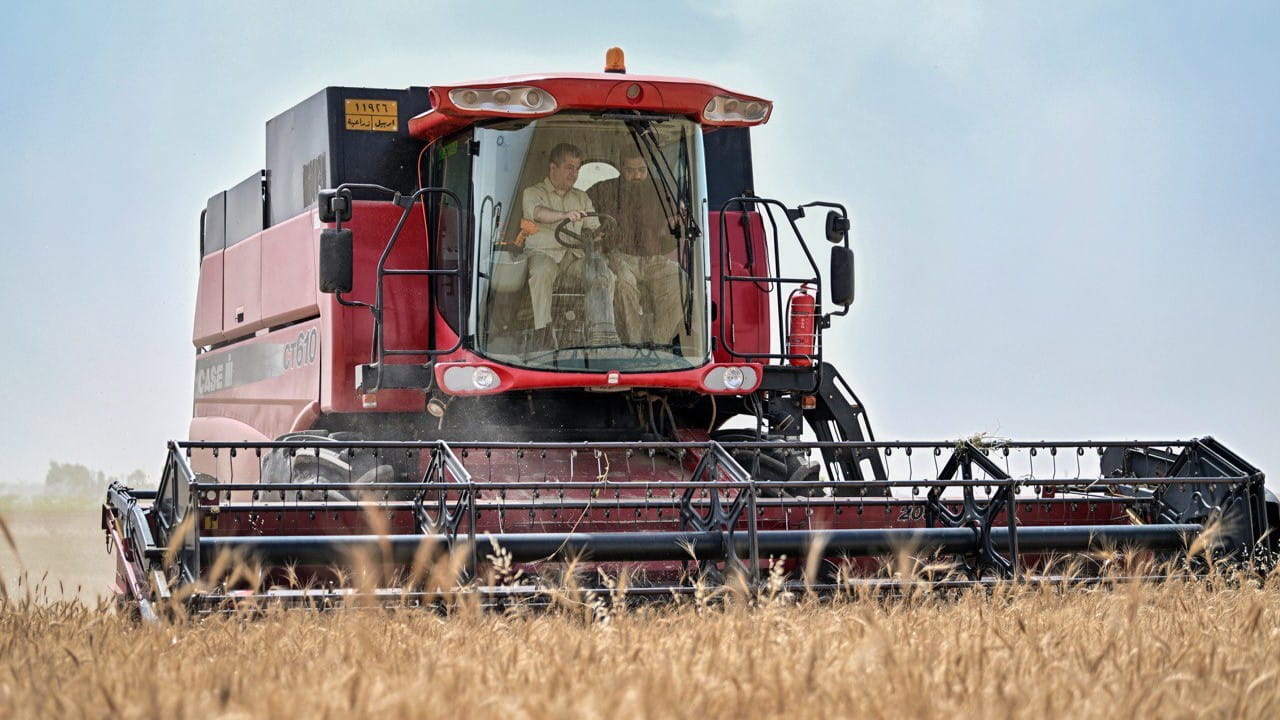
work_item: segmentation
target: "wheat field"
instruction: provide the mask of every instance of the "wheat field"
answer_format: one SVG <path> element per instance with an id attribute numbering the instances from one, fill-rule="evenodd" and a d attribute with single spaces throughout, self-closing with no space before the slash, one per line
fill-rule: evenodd
<path id="1" fill-rule="evenodd" d="M 445 614 L 414 610 L 351 609 L 328 612 L 270 610 L 260 616 L 222 616 L 140 626 L 104 606 L 29 593 L 0 602 L 0 706 L 8 717 L 283 717 L 726 718 L 749 717 L 1275 717 L 1280 708 L 1280 585 L 1275 576 L 1265 584 L 1216 581 L 1065 591 L 1015 586 L 948 596 L 814 600 L 780 597 L 750 605 L 729 601 L 621 609 L 564 600 L 551 610 L 500 614 L 462 605 Z"/>
<path id="2" fill-rule="evenodd" d="M 1275 717 L 1280 715 L 1280 572 L 1261 581 L 1217 576 L 1204 580 L 1069 590 L 1013 584 L 985 590 L 886 597 L 854 594 L 819 600 L 772 589 L 751 598 L 733 594 L 631 608 L 563 589 L 549 610 L 484 611 L 464 601 L 443 612 L 351 608 L 322 613 L 277 609 L 139 625 L 81 586 L 69 587 L 61 576 L 97 582 L 110 576 L 111 561 L 91 523 L 65 524 L 69 516 L 46 512 L 44 521 L 9 508 L 0 555 L 21 556 L 22 573 L 6 558 L 0 589 L 0 717 L 248 718 L 253 717 L 363 718 L 474 717 L 530 718 L 947 717 Z M 91 576 L 77 553 L 70 563 L 57 548 L 92 541 L 103 573 Z M 69 533 L 62 543 L 48 543 L 60 527 Z"/>

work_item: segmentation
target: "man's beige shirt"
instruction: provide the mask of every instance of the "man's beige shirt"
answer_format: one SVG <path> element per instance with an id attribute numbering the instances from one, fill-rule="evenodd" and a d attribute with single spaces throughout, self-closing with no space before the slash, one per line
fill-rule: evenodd
<path id="1" fill-rule="evenodd" d="M 594 212 L 594 207 L 586 192 L 571 187 L 563 196 L 556 192 L 549 178 L 525 189 L 522 195 L 522 209 L 524 218 L 533 220 L 535 216 L 534 209 L 540 205 L 554 211 L 565 212 L 573 211 Z M 558 263 L 562 260 L 567 249 L 555 240 L 554 231 L 559 222 L 551 223 L 538 223 L 538 232 L 529 236 L 525 244 L 526 249 L 540 251 L 550 256 Z M 565 228 L 576 233 L 582 232 L 584 228 L 596 228 L 600 224 L 594 216 L 578 222 L 570 222 Z M 575 254 L 582 254 L 579 250 Z"/>

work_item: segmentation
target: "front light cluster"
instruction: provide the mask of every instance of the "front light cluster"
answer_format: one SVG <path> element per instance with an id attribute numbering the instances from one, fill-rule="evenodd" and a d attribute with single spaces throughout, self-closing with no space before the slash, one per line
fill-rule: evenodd
<path id="1" fill-rule="evenodd" d="M 449 91 L 449 100 L 461 110 L 518 114 L 544 114 L 554 112 L 557 107 L 556 100 L 547 91 L 531 86 L 514 86 L 495 88 L 456 88 Z"/>
<path id="2" fill-rule="evenodd" d="M 708 390 L 714 392 L 728 392 L 749 391 L 757 385 L 759 377 L 757 369 L 748 365 L 726 365 L 713 367 L 703 378 L 703 386 Z"/>
<path id="3" fill-rule="evenodd" d="M 465 365 L 449 367 L 443 372 L 441 383 L 445 391 L 453 394 L 482 393 L 497 391 L 501 388 L 501 379 L 496 371 L 490 367 L 481 365 Z"/>
<path id="4" fill-rule="evenodd" d="M 772 104 L 766 101 L 751 99 L 744 99 L 726 95 L 717 95 L 708 102 L 703 111 L 702 115 L 704 121 L 715 123 L 762 123 L 766 121 L 772 109 Z"/>

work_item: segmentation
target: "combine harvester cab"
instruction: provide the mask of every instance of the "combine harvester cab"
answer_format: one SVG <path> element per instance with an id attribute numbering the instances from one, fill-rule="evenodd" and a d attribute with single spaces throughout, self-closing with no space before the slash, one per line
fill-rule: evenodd
<path id="1" fill-rule="evenodd" d="M 881 571 L 884 557 L 907 554 L 949 567 L 947 583 L 1053 576 L 1056 558 L 1092 558 L 1097 551 L 1134 547 L 1143 558 L 1228 557 L 1264 566 L 1276 551 L 1277 505 L 1258 470 L 1215 441 L 1028 443 L 874 441 L 865 409 L 824 351 L 823 333 L 854 301 L 854 262 L 847 211 L 837 203 L 787 204 L 755 193 L 749 132 L 769 120 L 772 103 L 698 80 L 627 75 L 616 50 L 605 73 L 527 76 L 405 90 L 329 87 L 267 123 L 266 168 L 210 200 L 201 222 L 194 413 L 187 442 L 172 442 L 158 491 L 111 487 L 102 520 L 117 557 L 117 594 L 149 616 L 155 601 L 179 596 L 197 610 L 271 599 L 323 605 L 354 594 L 351 567 L 373 557 L 380 575 L 360 591 L 400 603 L 469 592 L 490 601 L 545 594 L 545 583 L 571 565 L 588 573 L 627 574 L 629 595 L 671 595 L 701 582 L 754 582 L 781 557 L 817 568 L 809 589 L 892 582 Z M 423 589 L 419 570 L 446 552 L 458 559 L 453 586 Z M 825 272 L 802 230 L 814 219 L 830 248 Z"/>

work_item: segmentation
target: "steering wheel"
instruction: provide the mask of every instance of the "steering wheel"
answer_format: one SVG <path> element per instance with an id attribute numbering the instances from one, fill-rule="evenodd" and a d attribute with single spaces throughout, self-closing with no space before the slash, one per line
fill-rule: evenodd
<path id="1" fill-rule="evenodd" d="M 572 221 L 566 218 L 555 227 L 554 236 L 557 242 L 563 247 L 574 250 L 585 250 L 587 246 L 595 241 L 595 237 L 588 231 L 579 233 L 571 230 L 566 226 Z M 583 217 L 596 217 L 600 224 L 595 236 L 608 236 L 615 233 L 618 224 L 615 218 L 609 215 L 601 213 L 587 213 Z"/>

